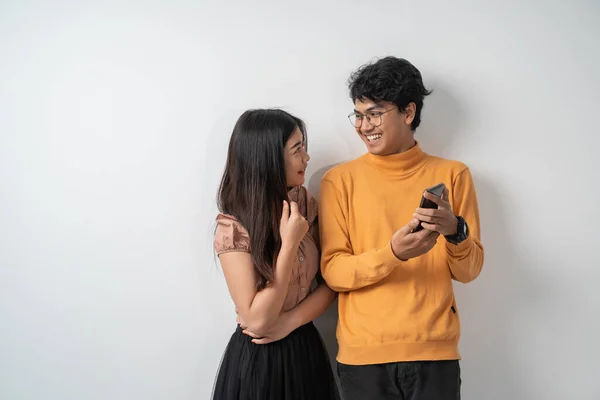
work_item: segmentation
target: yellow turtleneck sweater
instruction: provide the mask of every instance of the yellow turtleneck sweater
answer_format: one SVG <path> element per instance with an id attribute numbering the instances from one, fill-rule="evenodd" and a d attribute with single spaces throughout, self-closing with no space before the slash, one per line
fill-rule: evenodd
<path id="1" fill-rule="evenodd" d="M 471 175 L 468 168 L 462 163 L 431 156 L 423 152 L 418 144 L 404 153 L 387 156 L 378 156 L 368 153 L 354 160 L 337 166 L 328 171 L 321 183 L 319 207 L 319 220 L 322 251 L 321 271 L 328 285 L 339 294 L 339 320 L 337 330 L 339 346 L 338 361 L 345 364 L 359 365 L 406 361 L 459 359 L 458 344 L 460 333 L 459 315 L 453 292 L 452 279 L 462 282 L 470 282 L 478 276 L 483 265 L 484 251 L 479 239 L 480 231 L 477 199 Z M 456 246 L 448 242 L 441 235 L 434 249 L 423 255 L 406 261 L 399 261 L 392 252 L 390 242 L 393 233 L 408 223 L 419 204 L 424 189 L 444 181 L 449 191 L 449 199 L 453 212 L 466 220 L 470 231 L 470 237 Z"/>

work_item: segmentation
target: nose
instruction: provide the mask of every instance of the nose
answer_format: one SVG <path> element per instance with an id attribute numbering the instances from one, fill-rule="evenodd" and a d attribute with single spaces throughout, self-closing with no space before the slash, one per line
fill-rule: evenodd
<path id="1" fill-rule="evenodd" d="M 310 155 L 306 152 L 305 153 L 305 159 L 304 163 L 307 164 L 310 159 Z"/>
<path id="2" fill-rule="evenodd" d="M 374 129 L 374 127 L 367 118 L 363 118 L 361 126 L 358 128 L 360 132 L 361 133 L 368 132 Z"/>

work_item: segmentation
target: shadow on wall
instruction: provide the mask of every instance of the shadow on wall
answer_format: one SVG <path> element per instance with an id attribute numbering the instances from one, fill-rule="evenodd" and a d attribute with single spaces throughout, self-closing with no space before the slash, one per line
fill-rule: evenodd
<path id="1" fill-rule="evenodd" d="M 321 335 L 328 351 L 334 372 L 336 371 L 336 363 L 335 359 L 337 355 L 338 347 L 336 336 L 336 330 L 338 318 L 338 309 L 337 298 L 330 307 L 319 317 L 315 320 L 315 324 Z M 308 185 L 308 192 L 318 200 L 319 186 L 323 176 L 326 172 L 337 164 L 331 164 L 316 171 L 309 180 Z M 337 373 L 335 373 L 336 379 L 337 381 Z"/>
<path id="2" fill-rule="evenodd" d="M 432 94 L 425 98 L 423 111 L 421 117 L 421 124 L 415 133 L 415 137 L 424 151 L 430 154 L 442 157 L 448 154 L 454 139 L 456 139 L 460 133 L 464 119 L 465 113 L 460 104 L 448 88 L 433 80 L 433 85 L 427 87 L 433 90 Z"/>
<path id="3" fill-rule="evenodd" d="M 462 364 L 463 376 L 463 393 L 465 398 L 482 399 L 527 399 L 526 395 L 519 389 L 521 377 L 517 368 L 518 356 L 510 344 L 511 339 L 508 335 L 516 321 L 513 319 L 517 312 L 524 293 L 515 285 L 516 281 L 521 282 L 521 288 L 530 286 L 522 271 L 518 271 L 518 264 L 514 246 L 509 240 L 504 210 L 499 193 L 487 182 L 474 173 L 474 178 L 479 202 L 483 244 L 485 249 L 485 260 L 482 272 L 478 279 L 466 285 L 455 283 L 455 289 L 461 320 L 462 330 L 460 349 L 463 360 Z"/>

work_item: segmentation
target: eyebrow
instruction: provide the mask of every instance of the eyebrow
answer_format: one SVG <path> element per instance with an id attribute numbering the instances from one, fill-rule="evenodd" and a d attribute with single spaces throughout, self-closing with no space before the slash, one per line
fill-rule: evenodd
<path id="1" fill-rule="evenodd" d="M 301 141 L 298 142 L 294 144 L 294 145 L 290 147 L 290 150 L 294 150 L 300 146 L 301 146 L 303 142 Z"/>
<path id="2" fill-rule="evenodd" d="M 384 107 L 380 105 L 375 105 L 370 107 L 364 112 L 369 112 L 374 110 L 377 109 L 384 109 Z M 355 109 L 354 108 L 354 112 L 357 113 L 361 113 L 361 112 Z"/>

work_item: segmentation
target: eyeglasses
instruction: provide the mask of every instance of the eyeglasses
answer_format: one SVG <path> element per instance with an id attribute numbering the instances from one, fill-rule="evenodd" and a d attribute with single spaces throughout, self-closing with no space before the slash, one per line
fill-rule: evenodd
<path id="1" fill-rule="evenodd" d="M 378 127 L 382 122 L 382 115 L 386 113 L 395 109 L 395 107 L 388 110 L 382 112 L 376 111 L 371 111 L 364 115 L 360 113 L 355 112 L 348 115 L 350 122 L 354 127 L 359 128 L 362 126 L 363 121 L 365 117 L 371 126 Z"/>

